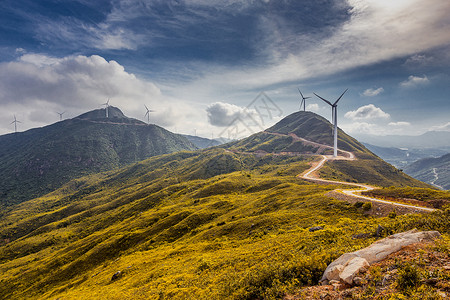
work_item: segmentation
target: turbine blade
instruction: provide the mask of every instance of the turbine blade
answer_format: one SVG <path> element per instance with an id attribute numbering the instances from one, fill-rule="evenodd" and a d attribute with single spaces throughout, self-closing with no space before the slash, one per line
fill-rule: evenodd
<path id="1" fill-rule="evenodd" d="M 147 111 L 149 111 L 148 107 L 144 104 L 145 107 Z"/>
<path id="2" fill-rule="evenodd" d="M 331 106 L 333 106 L 333 104 L 330 104 L 332 103 L 327 100 L 321 97 L 315 93 L 313 94 L 315 95 L 319 98 L 327 103 Z"/>
<path id="3" fill-rule="evenodd" d="M 335 102 L 333 105 L 334 106 L 336 106 L 338 102 L 347 91 L 349 89 L 347 88 Z"/>
<path id="4" fill-rule="evenodd" d="M 298 90 L 302 98 L 303 100 L 304 98 L 304 97 L 299 88 L 298 89 Z"/>
<path id="5" fill-rule="evenodd" d="M 305 100 L 310 98 L 312 97 L 304 97 Z"/>

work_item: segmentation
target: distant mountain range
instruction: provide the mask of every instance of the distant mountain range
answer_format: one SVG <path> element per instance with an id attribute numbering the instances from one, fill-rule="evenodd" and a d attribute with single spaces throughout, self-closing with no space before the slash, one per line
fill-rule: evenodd
<path id="1" fill-rule="evenodd" d="M 443 155 L 447 153 L 448 151 L 440 149 L 428 148 L 423 148 L 419 149 L 415 148 L 402 149 L 393 147 L 384 147 L 372 145 L 373 144 L 363 143 L 367 148 L 387 162 L 401 169 L 414 162 L 420 159 L 434 157 L 438 157 Z"/>
<path id="2" fill-rule="evenodd" d="M 223 139 L 210 139 L 197 136 L 187 135 L 182 135 L 185 137 L 192 143 L 197 147 L 200 149 L 203 149 L 215 146 L 221 145 L 230 141 L 231 140 Z"/>
<path id="3" fill-rule="evenodd" d="M 437 158 L 427 158 L 419 160 L 405 167 L 404 170 L 406 173 L 418 179 L 444 189 L 449 190 L 450 188 L 450 153 Z"/>
<path id="4" fill-rule="evenodd" d="M 450 131 L 430 131 L 421 135 L 415 136 L 394 135 L 380 136 L 361 136 L 359 139 L 365 143 L 385 147 L 424 149 L 429 148 L 441 149 L 450 151 Z"/>
<path id="5" fill-rule="evenodd" d="M 62 121 L 45 127 L 33 129 L 23 132 L 0 136 L 0 204 L 7 205 L 18 203 L 47 193 L 54 190 L 70 180 L 85 175 L 113 169 L 157 155 L 165 154 L 183 150 L 194 150 L 198 148 L 184 137 L 170 132 L 156 125 L 149 125 L 141 121 L 126 117 L 118 108 L 110 106 L 108 110 L 110 116 L 106 118 L 105 109 L 100 109 L 88 112 L 75 118 Z"/>

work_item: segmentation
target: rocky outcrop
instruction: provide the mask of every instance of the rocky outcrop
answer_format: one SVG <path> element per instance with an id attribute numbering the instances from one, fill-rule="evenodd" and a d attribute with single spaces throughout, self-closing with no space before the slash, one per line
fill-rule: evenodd
<path id="1" fill-rule="evenodd" d="M 333 280 L 336 280 L 349 285 L 354 285 L 354 279 L 358 273 L 364 272 L 373 263 L 381 261 L 389 255 L 400 250 L 409 245 L 421 242 L 430 241 L 440 237 L 440 233 L 436 231 L 419 232 L 416 228 L 409 231 L 392 235 L 376 242 L 366 248 L 353 252 L 344 254 L 330 264 L 325 271 L 321 280 L 322 283 L 327 283 Z"/>

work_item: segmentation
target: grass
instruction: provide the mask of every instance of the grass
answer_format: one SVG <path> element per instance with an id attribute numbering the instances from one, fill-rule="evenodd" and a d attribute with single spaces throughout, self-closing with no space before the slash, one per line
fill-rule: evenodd
<path id="1" fill-rule="evenodd" d="M 17 299 L 120 299 L 124 298 L 137 299 L 273 299 L 302 286 L 317 283 L 327 264 L 345 252 L 357 250 L 373 242 L 375 238 L 353 239 L 355 233 L 374 232 L 379 224 L 392 233 L 413 228 L 438 230 L 445 234 L 449 234 L 449 212 L 376 219 L 359 212 L 354 206 L 325 196 L 335 186 L 312 184 L 294 177 L 309 167 L 309 160 L 298 157 L 267 156 L 260 158 L 250 155 L 242 155 L 219 149 L 194 153 L 186 152 L 156 157 L 120 170 L 84 178 L 71 182 L 53 193 L 4 210 L 0 222 L 0 269 L 1 275 L 0 298 Z M 111 278 L 119 270 L 123 275 L 112 283 Z M 322 226 L 323 230 L 309 232 L 309 227 Z"/>

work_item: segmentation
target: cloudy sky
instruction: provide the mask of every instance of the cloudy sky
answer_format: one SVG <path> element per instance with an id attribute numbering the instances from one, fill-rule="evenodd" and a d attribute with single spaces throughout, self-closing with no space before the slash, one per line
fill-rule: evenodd
<path id="1" fill-rule="evenodd" d="M 313 96 L 313 92 L 333 102 L 346 88 L 350 88 L 339 103 L 339 126 L 356 137 L 368 134 L 420 134 L 429 130 L 450 130 L 450 1 L 440 0 L 162 0 L 1 0 L 0 8 L 0 134 L 12 133 L 14 114 L 21 123 L 17 124 L 19 131 L 50 124 L 59 120 L 58 112 L 65 112 L 64 118 L 74 117 L 86 111 L 99 108 L 109 97 L 111 105 L 121 108 L 126 115 L 144 120 L 144 104 L 153 110 L 151 121 L 177 133 L 197 134 L 205 137 L 229 135 L 231 121 L 238 120 L 248 127 L 250 121 L 263 128 L 299 109 L 300 99 L 298 88 L 307 96 Z M 329 118 L 331 113 L 330 108 L 315 96 L 307 100 L 307 108 Z"/>

